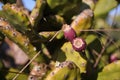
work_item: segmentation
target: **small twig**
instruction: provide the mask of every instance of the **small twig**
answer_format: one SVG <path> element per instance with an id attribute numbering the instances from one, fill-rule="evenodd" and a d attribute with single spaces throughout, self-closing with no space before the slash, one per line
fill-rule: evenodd
<path id="1" fill-rule="evenodd" d="M 58 35 L 61 30 L 60 30 L 55 33 L 55 35 L 48 41 L 50 42 Z"/>
<path id="2" fill-rule="evenodd" d="M 94 32 L 102 36 L 103 36 L 108 39 L 111 39 L 111 41 L 115 46 L 115 47 L 119 49 L 120 52 L 119 46 L 114 42 L 116 41 L 112 40 L 110 35 L 106 33 L 106 35 L 96 31 L 92 31 Z"/>
<path id="3" fill-rule="evenodd" d="M 98 34 L 99 31 L 104 32 L 116 31 L 120 31 L 120 29 L 89 29 L 87 30 L 81 30 L 79 31 L 86 32 L 97 32 Z M 61 30 L 60 30 L 55 33 L 55 35 L 48 41 L 50 42 L 58 35 Z M 99 34 L 100 34 L 100 33 L 99 32 Z"/>
<path id="4" fill-rule="evenodd" d="M 17 71 L 13 71 L 1 70 L 2 71 L 11 73 L 20 74 L 26 74 L 24 73 L 20 73 Z"/>
<path id="5" fill-rule="evenodd" d="M 97 56 L 99 56 L 98 52 L 93 49 L 92 52 L 94 54 Z"/>
<path id="6" fill-rule="evenodd" d="M 111 40 L 108 42 L 106 42 L 105 47 L 104 45 L 99 55 L 98 54 L 98 58 L 97 58 L 95 63 L 93 67 L 96 68 L 104 52 L 106 48 L 111 42 Z"/>
<path id="7" fill-rule="evenodd" d="M 93 50 L 92 49 L 92 53 L 96 55 L 98 58 L 99 54 L 97 51 Z M 105 60 L 101 58 L 101 61 L 105 63 L 106 65 L 106 61 Z"/>
<path id="8" fill-rule="evenodd" d="M 17 77 L 30 65 L 35 58 L 39 55 L 41 51 L 39 51 L 27 64 L 21 69 L 19 73 L 15 74 L 17 75 L 11 80 L 16 80 Z M 50 43 L 61 30 L 57 32 L 56 33 L 49 41 Z"/>
<path id="9" fill-rule="evenodd" d="M 118 48 L 119 52 L 120 52 L 119 46 L 112 40 L 110 41 L 116 46 L 114 47 Z M 111 38 L 109 34 L 110 33 L 106 33 L 106 35 L 110 38 Z"/>
<path id="10" fill-rule="evenodd" d="M 86 32 L 100 32 L 98 31 L 105 32 L 111 32 L 112 30 L 112 32 L 116 31 L 120 31 L 120 29 L 118 28 L 116 29 L 91 29 L 85 30 L 81 30 L 79 31 Z"/>
<path id="11" fill-rule="evenodd" d="M 27 64 L 21 69 L 19 73 L 15 74 L 17 75 L 11 80 L 16 80 L 17 77 L 29 66 L 32 62 L 41 52 L 42 51 L 39 51 Z"/>

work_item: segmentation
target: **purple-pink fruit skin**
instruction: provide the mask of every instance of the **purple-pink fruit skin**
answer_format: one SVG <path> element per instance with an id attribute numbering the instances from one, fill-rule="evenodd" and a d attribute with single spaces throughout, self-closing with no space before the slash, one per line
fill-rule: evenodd
<path id="1" fill-rule="evenodd" d="M 76 37 L 76 33 L 73 28 L 72 29 L 69 25 L 65 25 L 63 32 L 64 31 L 65 40 L 66 39 L 71 42 L 72 42 L 72 40 Z"/>
<path id="2" fill-rule="evenodd" d="M 73 49 L 79 52 L 84 51 L 86 47 L 86 43 L 85 40 L 79 37 L 75 38 L 74 38 L 72 42 Z"/>
<path id="3" fill-rule="evenodd" d="M 118 60 L 117 56 L 115 55 L 111 55 L 110 58 L 110 62 L 114 62 Z"/>

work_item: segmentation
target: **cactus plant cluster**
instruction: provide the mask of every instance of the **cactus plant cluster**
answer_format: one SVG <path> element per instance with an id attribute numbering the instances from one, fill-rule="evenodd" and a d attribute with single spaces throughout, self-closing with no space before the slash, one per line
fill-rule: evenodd
<path id="1" fill-rule="evenodd" d="M 103 30 L 108 29 L 113 29 L 106 21 L 106 16 L 113 8 L 117 6 L 117 0 L 54 0 L 34 0 L 37 2 L 31 12 L 23 6 L 18 4 L 17 0 L 0 0 L 4 5 L 2 6 L 2 10 L 0 10 L 0 79 L 5 80 L 108 80 L 107 74 L 109 76 L 109 80 L 119 80 L 120 78 L 119 76 L 120 72 L 119 65 L 120 67 L 119 61 L 120 57 L 118 57 L 120 52 L 119 53 L 118 47 L 120 47 L 120 40 L 112 40 L 109 38 L 113 35 L 109 35 Z M 112 57 L 114 53 L 117 57 Z M 105 8 L 102 12 L 101 7 Z M 106 2 L 108 4 L 106 7 Z M 116 46 L 117 43 L 117 48 Z"/>

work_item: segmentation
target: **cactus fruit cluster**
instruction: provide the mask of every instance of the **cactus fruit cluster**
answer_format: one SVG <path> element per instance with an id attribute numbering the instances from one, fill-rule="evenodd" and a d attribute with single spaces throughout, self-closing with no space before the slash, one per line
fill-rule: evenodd
<path id="1" fill-rule="evenodd" d="M 108 35 L 104 30 L 109 28 L 113 29 L 105 20 L 109 11 L 116 7 L 118 2 L 115 0 L 34 0 L 36 3 L 34 7 L 31 11 L 25 8 L 24 5 L 20 5 L 19 0 L 1 0 L 0 2 L 3 3 L 2 10 L 0 10 L 0 79 L 3 80 L 119 80 L 120 68 L 120 63 L 119 58 L 120 54 L 118 47 L 120 47 L 120 41 L 116 39 L 117 40 L 111 40 L 112 35 Z M 100 9 L 104 7 L 106 9 Z M 106 2 L 108 4 L 106 7 Z M 108 79 L 108 75 L 110 75 L 109 77 Z"/>

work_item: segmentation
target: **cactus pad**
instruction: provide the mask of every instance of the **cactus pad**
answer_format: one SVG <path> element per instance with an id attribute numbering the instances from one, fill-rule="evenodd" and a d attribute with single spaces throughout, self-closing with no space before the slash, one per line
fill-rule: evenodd
<path id="1" fill-rule="evenodd" d="M 77 52 L 72 48 L 72 44 L 69 42 L 68 42 L 64 43 L 64 44 L 61 49 L 62 49 L 65 54 L 67 58 L 66 60 L 72 61 L 77 65 L 80 70 L 81 73 L 85 73 L 86 71 L 86 65 L 87 63 L 85 59 L 81 56 L 79 52 Z"/>

